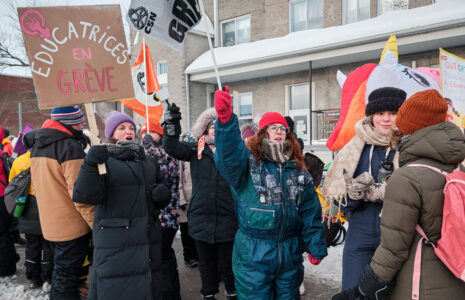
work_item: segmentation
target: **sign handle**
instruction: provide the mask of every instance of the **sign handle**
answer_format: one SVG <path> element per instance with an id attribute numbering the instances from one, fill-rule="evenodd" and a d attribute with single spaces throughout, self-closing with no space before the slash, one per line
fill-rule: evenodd
<path id="1" fill-rule="evenodd" d="M 92 103 L 84 103 L 85 107 L 88 121 L 89 124 L 90 134 L 91 145 L 100 145 L 100 141 L 98 137 L 99 133 L 97 127 L 96 118 L 95 120 L 95 115 Z M 101 175 L 103 175 L 107 173 L 105 164 L 98 164 L 98 168 L 100 176 Z"/>

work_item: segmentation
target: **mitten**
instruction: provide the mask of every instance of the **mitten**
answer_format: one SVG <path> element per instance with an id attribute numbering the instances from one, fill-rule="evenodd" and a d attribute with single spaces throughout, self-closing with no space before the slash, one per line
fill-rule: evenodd
<path id="1" fill-rule="evenodd" d="M 345 290 L 337 294 L 332 296 L 332 300 L 363 300 L 364 298 L 360 293 L 358 287 L 359 286 L 349 289 Z"/>
<path id="2" fill-rule="evenodd" d="M 322 259 L 317 259 L 313 258 L 313 257 L 309 252 L 308 256 L 310 263 L 314 265 L 317 265 L 321 263 Z"/>
<path id="3" fill-rule="evenodd" d="M 176 137 L 179 137 L 181 133 L 181 129 L 180 120 L 182 119 L 180 111 L 180 109 L 174 102 L 172 105 L 168 106 L 168 107 L 164 114 L 164 121 L 162 125 L 164 130 L 165 135 Z"/>
<path id="4" fill-rule="evenodd" d="M 226 85 L 224 91 L 218 90 L 215 93 L 215 99 L 214 103 L 217 114 L 220 121 L 220 122 L 224 123 L 230 120 L 232 115 L 232 111 L 231 104 L 232 100 L 230 95 L 229 92 L 229 87 L 227 86 Z"/>
<path id="5" fill-rule="evenodd" d="M 150 134 L 146 134 L 143 138 L 143 145 L 145 149 L 149 149 L 152 144 L 153 140 L 153 138 Z"/>
<path id="6" fill-rule="evenodd" d="M 170 199 L 171 197 L 169 189 L 163 184 L 158 184 L 153 187 L 152 192 L 152 200 L 153 200 L 155 204 L 155 208 L 160 209 L 164 208 L 170 203 Z"/>
<path id="7" fill-rule="evenodd" d="M 358 200 L 365 199 L 366 195 L 366 193 L 368 190 L 370 185 L 374 184 L 374 180 L 373 178 L 368 172 L 364 172 L 355 178 L 350 181 L 347 185 L 348 196 L 352 199 L 354 200 Z"/>
<path id="8" fill-rule="evenodd" d="M 359 291 L 361 295 L 369 299 L 373 300 L 382 299 L 391 291 L 392 285 L 390 282 L 386 282 L 381 279 L 377 276 L 369 265 L 367 265 L 359 279 L 358 286 Z"/>
<path id="9" fill-rule="evenodd" d="M 385 193 L 386 183 L 375 183 L 371 185 L 370 185 L 368 190 L 366 193 L 366 199 L 372 202 L 382 202 L 384 198 Z"/>
<path id="10" fill-rule="evenodd" d="M 89 165 L 96 166 L 96 165 L 105 163 L 108 159 L 110 155 L 106 146 L 104 145 L 93 145 L 95 146 L 91 146 L 91 147 L 85 158 L 85 160 Z"/>

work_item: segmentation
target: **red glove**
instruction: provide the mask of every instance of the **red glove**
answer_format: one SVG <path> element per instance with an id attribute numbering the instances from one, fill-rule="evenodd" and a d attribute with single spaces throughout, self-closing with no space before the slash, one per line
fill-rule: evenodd
<path id="1" fill-rule="evenodd" d="M 231 119 L 232 113 L 231 103 L 232 101 L 231 97 L 229 93 L 229 86 L 225 86 L 225 90 L 224 91 L 218 90 L 215 92 L 215 99 L 214 103 L 217 114 L 219 119 L 221 123 L 225 123 Z"/>
<path id="2" fill-rule="evenodd" d="M 310 254 L 308 254 L 308 257 L 311 264 L 316 265 L 321 264 L 319 263 L 323 260 L 319 259 L 314 259 L 312 255 Z"/>

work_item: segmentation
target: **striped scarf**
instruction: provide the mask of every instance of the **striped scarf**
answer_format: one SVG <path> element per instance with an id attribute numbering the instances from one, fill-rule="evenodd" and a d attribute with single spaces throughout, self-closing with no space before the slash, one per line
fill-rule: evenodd
<path id="1" fill-rule="evenodd" d="M 262 146 L 263 152 L 266 158 L 271 161 L 274 162 L 279 163 L 283 163 L 289 160 L 292 154 L 292 150 L 288 147 L 288 142 L 286 141 L 279 143 L 273 143 L 271 142 L 267 139 L 263 139 L 262 142 Z"/>

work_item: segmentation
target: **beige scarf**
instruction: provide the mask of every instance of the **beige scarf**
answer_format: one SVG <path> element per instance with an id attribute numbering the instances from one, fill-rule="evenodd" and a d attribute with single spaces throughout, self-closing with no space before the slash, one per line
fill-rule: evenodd
<path id="1" fill-rule="evenodd" d="M 333 161 L 326 175 L 322 191 L 325 199 L 325 208 L 327 202 L 329 205 L 329 211 L 325 213 L 330 216 L 329 220 L 333 219 L 336 214 L 340 212 L 341 206 L 347 206 L 347 186 L 344 177 L 344 171 L 347 177 L 352 178 L 357 166 L 363 149 L 366 143 L 377 146 L 389 146 L 391 134 L 385 134 L 376 128 L 370 123 L 368 117 L 357 122 L 355 127 L 356 135 L 337 155 Z"/>

